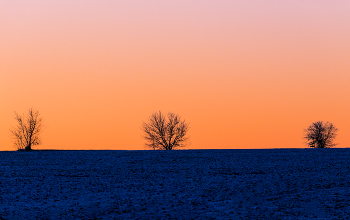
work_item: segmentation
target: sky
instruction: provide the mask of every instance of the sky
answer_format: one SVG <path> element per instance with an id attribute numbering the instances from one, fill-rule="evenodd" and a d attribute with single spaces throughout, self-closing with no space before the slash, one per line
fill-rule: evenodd
<path id="1" fill-rule="evenodd" d="M 137 0 L 101 1 L 87 0 L 63 1 L 48 0 L 22 1 L 0 1 L 0 150 L 15 150 L 9 131 L 11 127 L 16 125 L 14 112 L 25 113 L 32 107 L 36 108 L 45 119 L 41 145 L 33 149 L 112 150 L 146 150 L 140 125 L 155 111 L 177 113 L 190 124 L 189 136 L 191 144 L 188 149 L 306 148 L 303 132 L 311 123 L 319 120 L 332 122 L 338 129 L 337 147 L 350 147 L 350 1 L 300 0 L 287 1 L 269 0 L 216 1 L 212 0 Z"/>

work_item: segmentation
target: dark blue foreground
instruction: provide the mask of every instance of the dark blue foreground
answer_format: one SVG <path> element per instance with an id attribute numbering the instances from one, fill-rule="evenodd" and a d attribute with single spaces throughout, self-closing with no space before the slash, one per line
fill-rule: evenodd
<path id="1" fill-rule="evenodd" d="M 211 218 L 234 219 L 241 217 L 255 219 L 289 219 L 297 217 L 302 219 L 315 218 L 325 219 L 334 218 L 346 218 L 350 216 L 350 149 L 266 149 L 262 150 L 198 150 L 166 151 L 44 151 L 22 152 L 0 152 L 0 219 L 134 219 L 156 219 L 160 218 L 193 219 Z"/>

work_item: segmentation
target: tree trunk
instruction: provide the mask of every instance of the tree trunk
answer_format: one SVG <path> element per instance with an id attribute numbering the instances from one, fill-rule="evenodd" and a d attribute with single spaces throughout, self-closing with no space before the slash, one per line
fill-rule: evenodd
<path id="1" fill-rule="evenodd" d="M 31 148 L 31 144 L 29 144 L 25 147 L 25 151 L 31 151 L 32 149 Z"/>

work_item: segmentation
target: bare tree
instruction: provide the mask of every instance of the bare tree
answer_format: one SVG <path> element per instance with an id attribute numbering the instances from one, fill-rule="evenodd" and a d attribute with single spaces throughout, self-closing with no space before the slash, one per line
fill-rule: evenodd
<path id="1" fill-rule="evenodd" d="M 15 119 L 18 123 L 17 126 L 12 128 L 11 131 L 14 141 L 15 146 L 19 150 L 24 150 L 28 151 L 32 150 L 32 146 L 35 145 L 39 145 L 41 142 L 39 136 L 41 132 L 43 124 L 43 119 L 38 111 L 33 109 L 34 108 L 30 108 L 27 117 L 23 116 L 21 116 L 15 112 Z"/>
<path id="2" fill-rule="evenodd" d="M 336 145 L 334 142 L 335 138 L 336 138 L 338 129 L 331 123 L 329 122 L 324 123 L 323 121 L 319 121 L 312 123 L 308 128 L 304 130 L 305 134 L 304 138 L 308 141 L 306 142 L 309 147 L 316 148 L 328 148 L 332 147 Z"/>
<path id="3" fill-rule="evenodd" d="M 159 112 L 154 113 L 149 117 L 149 121 L 147 123 L 143 122 L 142 128 L 144 135 L 143 137 L 147 140 L 146 146 L 151 148 L 159 150 L 171 150 L 187 146 L 188 137 L 186 136 L 189 129 L 189 124 L 184 121 L 186 120 L 181 120 L 181 117 L 179 115 L 172 113 L 168 113 L 167 117 L 165 116 L 159 111 Z"/>

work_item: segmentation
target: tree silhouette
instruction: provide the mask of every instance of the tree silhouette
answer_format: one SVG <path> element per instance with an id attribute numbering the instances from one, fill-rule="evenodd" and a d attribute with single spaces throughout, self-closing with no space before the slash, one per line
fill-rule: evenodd
<path id="1" fill-rule="evenodd" d="M 316 148 L 328 148 L 332 147 L 336 145 L 334 142 L 335 138 L 336 138 L 338 129 L 331 123 L 329 122 L 324 123 L 323 121 L 319 121 L 312 123 L 308 128 L 304 130 L 305 134 L 304 138 L 308 141 L 306 142 L 309 147 Z"/>
<path id="2" fill-rule="evenodd" d="M 32 150 L 32 146 L 37 145 L 41 143 L 39 136 L 41 132 L 43 123 L 43 119 L 40 115 L 40 113 L 32 108 L 28 109 L 28 114 L 26 118 L 23 114 L 23 116 L 21 116 L 15 112 L 15 118 L 17 122 L 18 123 L 16 127 L 12 128 L 11 131 L 14 141 L 15 146 L 19 150 L 24 150 L 28 151 Z"/>
<path id="3" fill-rule="evenodd" d="M 188 138 L 186 135 L 189 129 L 189 124 L 184 121 L 186 120 L 181 120 L 181 117 L 179 115 L 172 113 L 168 113 L 166 118 L 160 111 L 155 113 L 154 113 L 149 117 L 149 121 L 147 123 L 143 122 L 142 128 L 144 135 L 143 137 L 147 140 L 146 146 L 147 146 L 153 149 L 162 150 L 171 150 L 187 146 L 187 142 Z"/>

